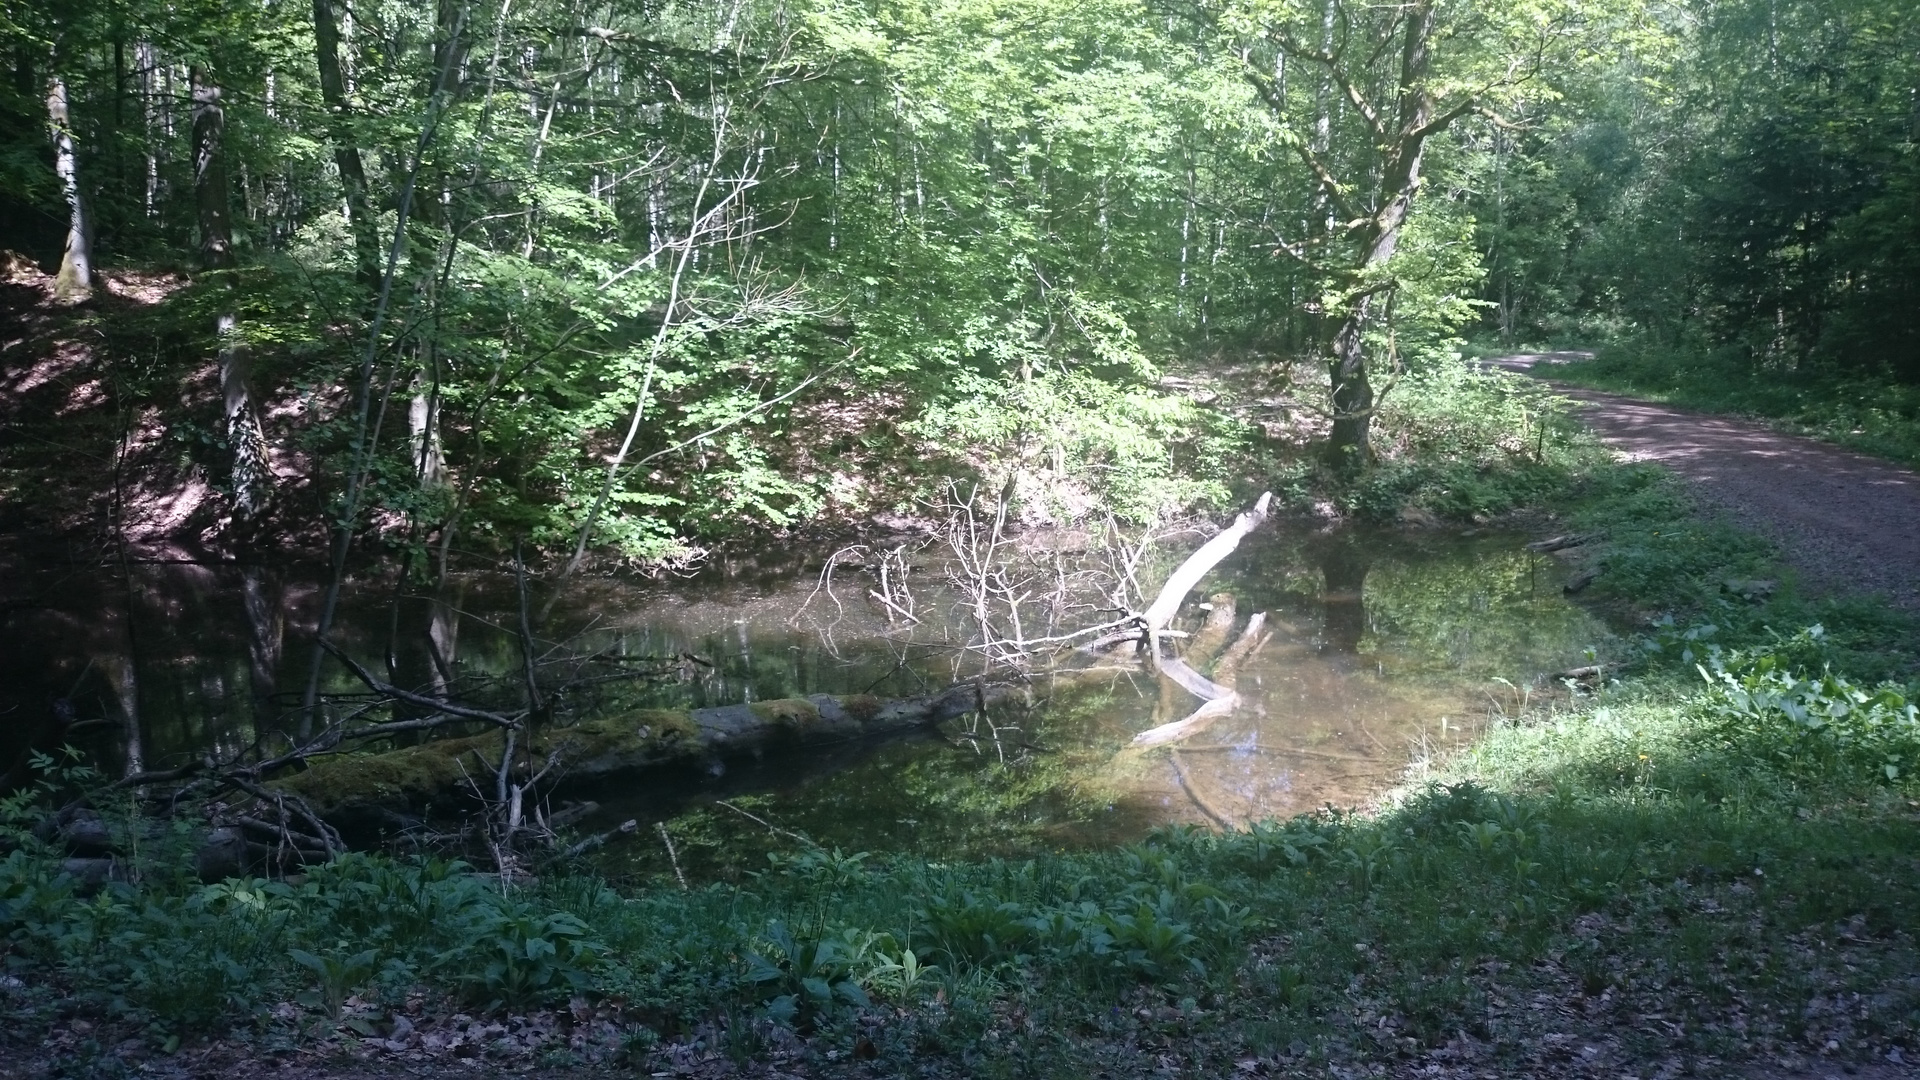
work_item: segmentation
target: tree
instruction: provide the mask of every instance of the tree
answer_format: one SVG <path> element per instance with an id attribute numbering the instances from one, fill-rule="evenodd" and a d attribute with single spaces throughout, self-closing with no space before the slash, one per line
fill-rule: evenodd
<path id="1" fill-rule="evenodd" d="M 80 181 L 67 82 L 60 74 L 53 74 L 48 81 L 47 107 L 50 133 L 55 151 L 55 168 L 68 211 L 68 228 L 64 251 L 54 284 L 54 297 L 62 303 L 80 303 L 90 298 L 92 291 L 91 225 Z"/>
<path id="2" fill-rule="evenodd" d="M 1180 7 L 1209 45 L 1232 54 L 1272 115 L 1272 143 L 1298 160 L 1310 177 L 1312 208 L 1291 217 L 1297 226 L 1271 225 L 1270 249 L 1303 263 L 1318 281 L 1319 344 L 1327 365 L 1333 420 L 1328 456 L 1344 469 L 1370 460 L 1369 431 L 1376 403 L 1377 330 L 1402 283 L 1394 258 L 1425 185 L 1430 141 L 1468 116 L 1501 125 L 1500 107 L 1520 97 L 1548 66 L 1577 55 L 1600 20 L 1594 5 L 1548 0 L 1498 5 L 1429 0 L 1383 5 L 1343 0 L 1227 0 Z"/>
<path id="3" fill-rule="evenodd" d="M 1514 146 L 1505 176 L 1527 176 L 1530 195 L 1506 198 L 1497 224 L 1482 221 L 1482 243 L 1511 266 L 1553 267 L 1557 282 L 1513 280 L 1534 308 L 1533 324 L 1628 328 L 1646 345 L 1649 359 L 1710 352 L 1714 372 L 1768 380 L 1801 371 L 1862 371 L 1909 380 L 1920 378 L 1920 326 L 1908 315 L 1920 301 L 1920 263 L 1909 240 L 1920 227 L 1920 126 L 1913 107 L 1920 91 L 1920 8 L 1897 0 L 1698 0 L 1669 8 L 1647 36 L 1660 47 L 1622 50 L 1603 71 L 1570 87 L 1565 100 L 1544 102 Z"/>
<path id="4" fill-rule="evenodd" d="M 193 158 L 201 265 L 219 277 L 227 300 L 215 319 L 219 353 L 219 376 L 226 432 L 232 455 L 232 489 L 235 514 L 243 520 L 257 516 L 269 497 L 272 479 L 257 402 L 251 383 L 248 351 L 238 339 L 237 315 L 233 302 L 235 265 L 228 179 L 223 148 L 226 126 L 221 89 L 202 66 L 190 68 Z"/>
<path id="5" fill-rule="evenodd" d="M 341 56 L 339 24 L 331 0 L 312 0 L 314 54 L 320 92 L 326 115 L 326 128 L 354 242 L 356 276 L 369 293 L 376 287 L 379 274 L 378 240 L 369 208 L 369 185 L 352 121 L 353 117 Z"/>

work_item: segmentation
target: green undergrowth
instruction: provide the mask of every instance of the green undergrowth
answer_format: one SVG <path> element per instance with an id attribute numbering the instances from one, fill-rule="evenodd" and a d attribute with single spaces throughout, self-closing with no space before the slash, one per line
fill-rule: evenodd
<path id="1" fill-rule="evenodd" d="M 1795 370 L 1758 370 L 1742 356 L 1725 351 L 1667 348 L 1629 341 L 1600 349 L 1593 360 L 1554 367 L 1553 378 L 1577 385 L 1617 392 L 1694 409 L 1736 414 L 1765 420 L 1784 430 L 1806 435 L 1911 466 L 1920 464 L 1920 386 L 1857 370 L 1839 371 L 1814 365 Z"/>
<path id="2" fill-rule="evenodd" d="M 1799 647 L 1786 658 L 1796 665 L 1828 665 L 1868 681 L 1911 678 L 1920 659 L 1920 621 L 1871 596 L 1817 595 L 1801 590 L 1791 569 L 1780 564 L 1773 544 L 1714 514 L 1701 511 L 1671 475 L 1655 466 L 1603 464 L 1581 471 L 1566 489 L 1559 510 L 1563 530 L 1586 541 L 1569 551 L 1575 565 L 1593 569 L 1597 575 L 1587 595 L 1615 619 L 1651 641 L 1689 630 L 1703 643 L 1726 648 L 1772 647 L 1816 623 L 1823 628 L 1818 651 Z"/>
<path id="3" fill-rule="evenodd" d="M 1417 506 L 1449 518 L 1468 520 L 1558 501 L 1581 474 L 1602 462 L 1591 440 L 1570 418 L 1564 402 L 1535 382 L 1496 372 L 1482 372 L 1457 359 L 1405 375 L 1384 397 L 1377 420 L 1376 448 L 1381 464 L 1352 485 L 1342 501 L 1361 516 L 1386 517 L 1403 506 Z"/>
<path id="4" fill-rule="evenodd" d="M 1451 351 L 1398 376 L 1383 386 L 1370 437 L 1376 463 L 1359 475 L 1344 475 L 1324 465 L 1318 444 L 1269 444 L 1263 484 L 1275 493 L 1283 507 L 1319 512 L 1330 506 L 1359 520 L 1384 521 L 1409 515 L 1467 523 L 1565 501 L 1586 473 L 1610 467 L 1606 453 L 1572 417 L 1567 402 L 1534 380 L 1477 367 Z"/>
<path id="5" fill-rule="evenodd" d="M 1710 1058 L 1823 1046 L 1843 1024 L 1848 1045 L 1880 1053 L 1920 1036 L 1920 956 L 1910 930 L 1920 923 L 1920 732 L 1904 687 L 1853 682 L 1829 667 L 1842 648 L 1822 632 L 1803 631 L 1764 646 L 1716 647 L 1709 634 L 1665 628 L 1646 639 L 1648 673 L 1499 725 L 1428 783 L 1370 814 L 1321 813 L 1226 834 L 1167 828 L 1128 848 L 1020 861 L 954 862 L 796 846 L 744 885 L 655 883 L 619 892 L 595 877 L 562 877 L 510 891 L 455 864 L 352 855 L 294 882 L 232 881 L 207 887 L 163 874 L 88 896 L 29 844 L 0 863 L 0 910 L 16 1035 L 52 1015 L 120 1018 L 166 1040 L 211 1030 L 269 1042 L 295 1021 L 307 1035 L 379 1025 L 424 991 L 448 1009 L 525 1011 L 574 999 L 620 1002 L 630 1055 L 678 1042 L 752 1059 L 789 1031 L 822 1063 L 861 1044 L 883 1073 L 922 1069 L 974 1075 L 1068 1075 L 1099 1066 L 1131 1074 L 1127 1048 L 1156 1044 L 1199 1069 L 1254 1058 L 1302 1063 L 1407 1056 L 1468 1036 L 1517 1061 L 1542 1031 L 1528 1003 L 1540 996 L 1656 1012 L 1674 1026 L 1644 1049 Z M 1834 1018 L 1816 1006 L 1837 996 L 1856 1003 Z"/>

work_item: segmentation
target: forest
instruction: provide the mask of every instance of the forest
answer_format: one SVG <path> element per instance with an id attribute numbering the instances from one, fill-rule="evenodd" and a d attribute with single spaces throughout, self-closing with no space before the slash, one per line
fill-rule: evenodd
<path id="1" fill-rule="evenodd" d="M 171 463 L 209 486 L 203 518 L 236 543 L 266 520 L 308 540 L 316 526 L 424 557 L 525 543 L 550 558 L 670 562 L 727 538 L 900 509 L 945 474 L 1022 480 L 1036 519 L 1101 509 L 1138 522 L 1225 503 L 1236 478 L 1223 462 L 1305 427 L 1339 454 L 1368 459 L 1376 392 L 1444 365 L 1462 337 L 1614 339 L 1620 356 L 1771 381 L 1800 374 L 1873 386 L 1897 419 L 1920 367 L 1916 338 L 1914 26 L 1900 4 L 1561 3 L 1518 5 L 938 5 L 647 4 L 588 9 L 86 5 L 9 14 L 4 173 L 11 247 L 54 276 L 67 303 L 96 291 L 94 266 L 139 266 L 167 296 L 134 327 L 112 319 L 121 396 L 158 403 Z M 1170 374 L 1239 370 L 1277 418 L 1205 407 L 1167 387 Z"/>
<path id="2" fill-rule="evenodd" d="M 71 1076 L 287 1066 L 319 1078 L 388 1065 L 702 1076 L 1595 1075 L 1899 1069 L 1920 1052 L 1920 732 L 1915 567 L 1820 546 L 1856 527 L 1896 548 L 1920 450 L 1920 11 L 1907 0 L 310 0 L 6 0 L 0 22 L 0 606 L 0 1075 Z M 1660 449 L 1625 452 L 1592 403 L 1630 401 L 1737 418 L 1809 469 L 1842 447 L 1877 469 L 1844 509 L 1748 513 Z"/>

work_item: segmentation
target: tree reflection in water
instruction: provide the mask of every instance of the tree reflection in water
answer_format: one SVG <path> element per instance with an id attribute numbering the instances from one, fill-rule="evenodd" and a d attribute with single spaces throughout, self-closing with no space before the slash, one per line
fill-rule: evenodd
<path id="1" fill-rule="evenodd" d="M 1320 652 L 1339 656 L 1352 656 L 1358 654 L 1360 642 L 1369 628 L 1364 597 L 1364 583 L 1372 562 L 1372 555 L 1354 537 L 1346 536 L 1334 540 L 1323 549 L 1318 560 L 1325 580 L 1322 604 L 1324 621 Z"/>

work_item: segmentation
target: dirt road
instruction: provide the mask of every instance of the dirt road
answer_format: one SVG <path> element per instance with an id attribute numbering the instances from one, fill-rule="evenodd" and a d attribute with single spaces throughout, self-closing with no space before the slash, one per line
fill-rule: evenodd
<path id="1" fill-rule="evenodd" d="M 1582 403 L 1581 416 L 1606 444 L 1630 460 L 1657 462 L 1686 480 L 1702 500 L 1748 528 L 1777 542 L 1787 563 L 1798 570 L 1806 584 L 1825 590 L 1880 595 L 1899 607 L 1920 612 L 1920 473 L 1808 439 L 1779 433 L 1758 424 L 1688 411 L 1555 383 L 1555 389 Z M 1540 353 L 1492 358 L 1487 365 L 1551 380 L 1551 365 L 1587 357 L 1579 353 Z"/>

